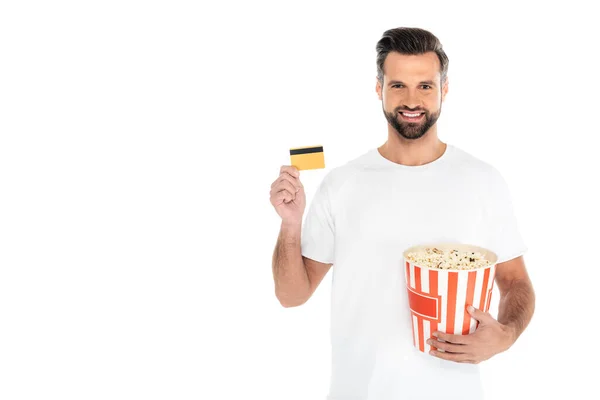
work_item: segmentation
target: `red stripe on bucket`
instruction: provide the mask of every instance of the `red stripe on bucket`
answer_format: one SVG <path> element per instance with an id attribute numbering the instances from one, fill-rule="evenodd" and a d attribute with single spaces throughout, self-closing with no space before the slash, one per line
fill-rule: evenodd
<path id="1" fill-rule="evenodd" d="M 433 296 L 438 296 L 438 271 L 429 270 L 429 282 L 430 288 L 429 293 Z M 435 332 L 438 328 L 438 321 L 441 316 L 441 301 L 438 301 L 437 318 L 431 322 L 430 335 Z"/>
<path id="2" fill-rule="evenodd" d="M 468 275 L 467 293 L 466 300 L 466 305 L 472 305 L 474 296 L 476 277 L 477 271 L 470 271 Z M 464 317 L 463 321 L 462 334 L 465 335 L 469 333 L 470 327 L 471 317 L 465 306 L 464 313 Z"/>
<path id="3" fill-rule="evenodd" d="M 424 352 L 424 338 L 423 323 L 423 319 L 421 318 L 417 318 L 418 322 L 418 334 L 419 344 L 419 348 L 421 352 Z"/>
<path id="4" fill-rule="evenodd" d="M 446 332 L 454 335 L 454 329 L 456 306 L 457 287 L 458 277 L 458 272 L 448 272 L 448 282 L 447 311 Z"/>
<path id="5" fill-rule="evenodd" d="M 480 299 L 480 303 L 478 307 L 478 309 L 484 311 L 485 304 L 486 300 L 486 296 L 490 272 L 490 268 L 486 268 L 484 272 L 483 282 L 481 292 Z M 478 327 L 479 325 L 479 321 L 478 321 L 476 326 Z"/>
<path id="6" fill-rule="evenodd" d="M 424 340 L 423 323 L 423 319 L 417 316 L 418 324 L 418 335 L 419 345 L 420 351 L 424 352 Z M 417 292 L 422 292 L 421 277 L 421 268 L 417 266 L 414 267 L 415 281 L 415 288 Z"/>

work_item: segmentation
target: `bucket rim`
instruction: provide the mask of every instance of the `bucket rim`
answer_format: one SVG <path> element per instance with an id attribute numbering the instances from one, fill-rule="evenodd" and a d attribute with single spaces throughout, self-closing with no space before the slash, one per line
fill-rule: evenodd
<path id="1" fill-rule="evenodd" d="M 498 262 L 498 255 L 489 249 L 469 243 L 459 242 L 430 242 L 412 246 L 403 251 L 402 253 L 404 261 L 423 268 L 436 271 L 441 271 L 464 272 L 484 270 L 495 266 Z M 422 250 L 429 247 L 436 247 L 445 250 L 454 249 L 462 251 L 476 251 L 482 253 L 485 259 L 492 263 L 489 265 L 476 268 L 464 269 L 448 269 L 432 268 L 416 264 L 406 259 L 407 253 Z"/>

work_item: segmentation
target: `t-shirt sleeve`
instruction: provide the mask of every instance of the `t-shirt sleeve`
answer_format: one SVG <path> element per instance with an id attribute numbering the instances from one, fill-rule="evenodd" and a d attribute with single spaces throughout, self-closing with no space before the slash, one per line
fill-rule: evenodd
<path id="1" fill-rule="evenodd" d="M 334 264 L 334 220 L 332 215 L 330 189 L 328 186 L 328 176 L 326 176 L 317 189 L 313 197 L 306 213 L 302 227 L 301 236 L 301 252 L 303 256 L 319 262 L 330 264 Z"/>
<path id="2" fill-rule="evenodd" d="M 528 249 L 520 230 L 509 186 L 503 176 L 495 169 L 491 179 L 491 185 L 489 195 L 489 206 L 487 211 L 488 217 L 489 243 L 490 250 L 494 251 L 498 256 L 498 263 L 508 261 L 524 254 Z"/>

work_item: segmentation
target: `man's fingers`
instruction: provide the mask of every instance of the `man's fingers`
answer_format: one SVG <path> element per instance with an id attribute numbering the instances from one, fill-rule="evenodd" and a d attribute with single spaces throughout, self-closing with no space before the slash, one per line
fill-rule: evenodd
<path id="1" fill-rule="evenodd" d="M 277 206 L 284 202 L 288 203 L 294 200 L 296 198 L 293 194 L 286 190 L 283 190 L 276 193 L 272 194 L 272 203 Z"/>
<path id="2" fill-rule="evenodd" d="M 437 337 L 445 341 L 445 342 L 449 342 L 455 344 L 468 344 L 470 341 L 467 335 L 457 335 L 449 334 L 442 332 L 435 332 L 433 336 Z"/>
<path id="3" fill-rule="evenodd" d="M 291 183 L 296 189 L 300 189 L 303 187 L 299 180 L 299 179 L 296 178 L 287 173 L 283 173 L 272 183 L 271 188 L 272 188 L 279 184 L 279 183 L 283 181 L 287 181 Z"/>
<path id="4" fill-rule="evenodd" d="M 465 345 L 459 345 L 446 342 L 442 342 L 434 339 L 433 338 L 428 340 L 428 344 L 437 349 L 438 349 L 442 350 L 446 352 L 457 353 L 464 353 L 465 351 Z"/>
<path id="5" fill-rule="evenodd" d="M 431 355 L 441 359 L 462 363 L 471 363 L 476 364 L 479 362 L 472 359 L 470 355 L 468 355 L 461 353 L 448 353 L 432 350 L 430 352 Z"/>
<path id="6" fill-rule="evenodd" d="M 295 195 L 298 191 L 298 188 L 288 181 L 286 180 L 281 180 L 280 182 L 271 189 L 271 191 L 275 193 L 279 192 L 283 190 L 286 190 L 295 196 Z"/>
<path id="7" fill-rule="evenodd" d="M 487 322 L 490 318 L 493 319 L 493 317 L 487 312 L 485 312 L 476 308 L 472 306 L 468 306 L 470 307 L 467 307 L 467 310 L 472 317 L 478 321 L 483 323 Z"/>
<path id="8" fill-rule="evenodd" d="M 298 178 L 299 176 L 299 171 L 296 167 L 289 165 L 285 165 L 280 167 L 280 174 L 284 172 L 286 172 L 290 174 L 292 176 Z"/>

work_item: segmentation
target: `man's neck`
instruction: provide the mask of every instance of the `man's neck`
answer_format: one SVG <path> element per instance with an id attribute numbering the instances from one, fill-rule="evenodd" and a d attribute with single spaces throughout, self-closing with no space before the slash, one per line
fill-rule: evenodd
<path id="1" fill-rule="evenodd" d="M 439 140 L 436 131 L 429 131 L 422 137 L 416 140 L 412 140 L 401 138 L 395 130 L 389 133 L 388 139 L 383 145 L 378 148 L 380 154 L 385 158 L 395 163 L 408 166 L 417 166 L 427 164 L 434 161 L 442 156 L 446 150 L 447 145 Z"/>

